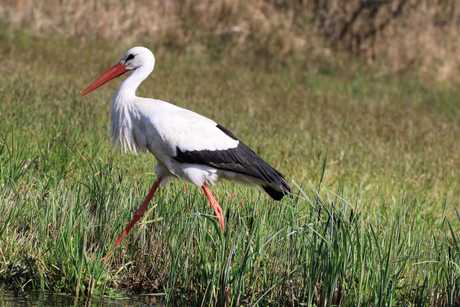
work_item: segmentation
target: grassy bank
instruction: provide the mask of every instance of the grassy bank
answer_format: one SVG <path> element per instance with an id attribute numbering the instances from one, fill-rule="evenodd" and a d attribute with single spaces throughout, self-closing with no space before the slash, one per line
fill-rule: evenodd
<path id="1" fill-rule="evenodd" d="M 399 304 L 419 306 L 458 302 L 460 252 L 456 230 L 460 225 L 453 202 L 458 202 L 459 185 L 458 165 L 460 161 L 458 91 L 452 87 L 423 82 L 416 72 L 397 76 L 383 74 L 378 70 L 363 69 L 359 61 L 351 59 L 346 67 L 332 66 L 322 61 L 310 62 L 295 57 L 271 61 L 251 55 L 241 58 L 211 54 L 179 53 L 164 47 L 153 50 L 158 60 L 154 73 L 138 91 L 138 95 L 159 98 L 193 110 L 212 118 L 230 130 L 289 178 L 298 196 L 275 204 L 259 191 L 226 183 L 212 188 L 226 215 L 228 232 L 222 235 L 203 194 L 195 187 L 174 181 L 156 195 L 149 212 L 107 263 L 99 264 L 141 202 L 154 179 L 152 157 L 121 154 L 111 150 L 107 141 L 110 100 L 120 80 L 106 85 L 89 97 L 77 98 L 79 93 L 103 71 L 115 63 L 130 46 L 47 38 L 39 41 L 28 35 L 15 32 L 2 34 L 0 49 L 6 60 L 0 73 L 0 176 L 1 191 L 0 224 L 1 258 L 0 279 L 19 286 L 77 293 L 81 295 L 108 295 L 153 293 L 168 301 L 182 304 L 285 305 L 340 303 L 346 306 Z M 229 266 L 228 246 L 234 263 Z"/>

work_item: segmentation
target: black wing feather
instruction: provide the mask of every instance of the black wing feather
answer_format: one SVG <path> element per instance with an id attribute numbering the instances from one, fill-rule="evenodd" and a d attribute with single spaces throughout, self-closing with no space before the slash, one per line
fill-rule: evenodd
<path id="1" fill-rule="evenodd" d="M 186 151 L 184 152 L 177 148 L 177 156 L 172 158 L 181 163 L 197 164 L 210 166 L 221 170 L 230 171 L 250 176 L 264 181 L 268 184 L 261 187 L 275 200 L 280 200 L 286 194 L 291 194 L 291 189 L 282 174 L 267 163 L 262 159 L 253 151 L 243 143 L 239 141 L 238 147 L 225 150 L 216 150 Z M 239 140 L 232 133 L 221 125 L 217 125 L 217 127 L 234 140 Z"/>

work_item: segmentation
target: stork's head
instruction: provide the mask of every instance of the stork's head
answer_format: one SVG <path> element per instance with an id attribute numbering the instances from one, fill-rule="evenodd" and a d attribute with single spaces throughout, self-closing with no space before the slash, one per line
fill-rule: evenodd
<path id="1" fill-rule="evenodd" d="M 124 69 L 127 71 L 134 70 L 143 66 L 151 66 L 152 71 L 155 63 L 155 59 L 154 56 L 150 50 L 144 47 L 134 47 L 127 51 L 118 64 L 120 65 L 124 65 Z"/>
<path id="2" fill-rule="evenodd" d="M 125 72 L 132 71 L 137 69 L 142 70 L 142 75 L 148 76 L 152 71 L 154 67 L 155 63 L 155 58 L 151 51 L 144 47 L 134 47 L 127 51 L 119 62 L 116 64 L 101 76 L 79 95 L 81 97 L 96 89 L 111 80 L 125 73 Z"/>

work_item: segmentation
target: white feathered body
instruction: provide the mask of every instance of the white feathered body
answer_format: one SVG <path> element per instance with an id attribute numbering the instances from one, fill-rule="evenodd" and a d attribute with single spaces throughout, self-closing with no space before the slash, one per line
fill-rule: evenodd
<path id="1" fill-rule="evenodd" d="M 178 149 L 182 151 L 223 150 L 237 147 L 239 142 L 231 138 L 216 127 L 217 123 L 203 116 L 160 100 L 136 97 L 131 99 L 129 105 L 125 103 L 121 105 L 115 98 L 112 104 L 111 121 L 111 131 L 110 136 L 114 146 L 118 140 L 122 151 L 143 152 L 150 151 L 158 161 L 154 168 L 158 177 L 163 177 L 162 184 L 165 184 L 170 177 L 175 177 L 200 186 L 204 184 L 215 184 L 221 179 L 236 180 L 249 184 L 257 184 L 246 179 L 242 178 L 233 172 L 218 170 L 209 166 L 192 164 L 185 165 L 174 160 Z"/>

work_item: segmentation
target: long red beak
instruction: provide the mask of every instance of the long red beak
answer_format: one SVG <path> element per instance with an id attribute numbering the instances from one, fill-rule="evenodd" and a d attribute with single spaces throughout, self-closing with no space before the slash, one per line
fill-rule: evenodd
<path id="1" fill-rule="evenodd" d="M 86 89 L 78 96 L 81 97 L 96 89 L 111 80 L 121 75 L 128 71 L 124 68 L 128 65 L 118 63 L 115 65 L 107 71 L 95 81 Z"/>

